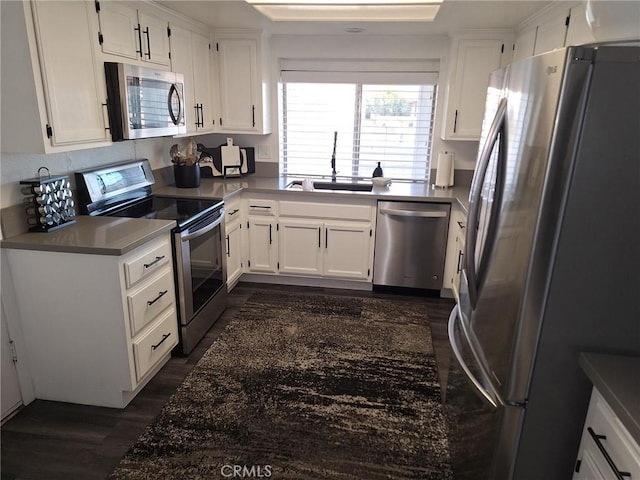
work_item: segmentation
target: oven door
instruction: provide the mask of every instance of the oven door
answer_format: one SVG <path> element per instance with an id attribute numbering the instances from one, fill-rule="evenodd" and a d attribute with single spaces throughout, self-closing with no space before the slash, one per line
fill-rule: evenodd
<path id="1" fill-rule="evenodd" d="M 176 265 L 176 282 L 178 290 L 180 321 L 184 336 L 188 334 L 184 328 L 198 329 L 198 335 L 193 334 L 194 338 L 201 333 L 206 333 L 207 327 L 204 332 L 200 332 L 205 326 L 198 327 L 191 324 L 199 317 L 210 317 L 204 314 L 212 307 L 208 305 L 218 297 L 225 297 L 226 304 L 226 267 L 223 247 L 224 229 L 224 209 L 222 208 L 180 231 L 176 231 L 174 235 L 174 242 Z"/>

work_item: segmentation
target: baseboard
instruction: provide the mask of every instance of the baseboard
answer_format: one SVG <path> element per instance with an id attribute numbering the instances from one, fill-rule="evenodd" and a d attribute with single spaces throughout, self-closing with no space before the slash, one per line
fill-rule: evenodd
<path id="1" fill-rule="evenodd" d="M 365 291 L 371 291 L 373 288 L 373 284 L 369 282 L 342 280 L 322 278 L 296 277 L 297 276 L 276 275 L 254 274 L 244 273 L 239 280 L 243 282 L 273 284 L 316 287 L 347 289 Z"/>

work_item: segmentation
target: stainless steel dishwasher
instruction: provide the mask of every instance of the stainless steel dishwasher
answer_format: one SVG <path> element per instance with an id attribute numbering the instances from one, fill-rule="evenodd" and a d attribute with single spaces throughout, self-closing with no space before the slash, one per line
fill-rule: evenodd
<path id="1" fill-rule="evenodd" d="M 425 289 L 441 289 L 443 285 L 443 274 L 450 210 L 450 205 L 445 203 L 394 202 L 378 202 L 373 281 L 374 285 L 420 288 Z"/>

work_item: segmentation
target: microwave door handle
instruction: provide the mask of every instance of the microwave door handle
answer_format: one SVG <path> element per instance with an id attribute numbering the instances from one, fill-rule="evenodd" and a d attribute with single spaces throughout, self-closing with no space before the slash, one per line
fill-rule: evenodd
<path id="1" fill-rule="evenodd" d="M 449 343 L 458 363 L 461 367 L 474 388 L 486 402 L 494 408 L 497 408 L 504 404 L 501 399 L 497 398 L 488 390 L 484 386 L 471 371 L 463 357 L 455 335 L 455 328 L 456 322 L 460 317 L 458 314 L 458 305 L 456 305 L 451 312 L 448 323 L 448 329 Z M 481 369 L 481 374 L 483 374 Z"/>
<path id="2" fill-rule="evenodd" d="M 188 235 L 181 236 L 181 241 L 186 242 L 197 238 L 209 232 L 222 223 L 222 221 L 224 218 L 224 211 L 222 211 L 220 217 L 207 226 L 191 234 L 186 234 Z"/>
<path id="3" fill-rule="evenodd" d="M 168 96 L 168 108 L 172 121 L 174 125 L 178 125 L 182 118 L 182 100 L 180 97 L 180 95 L 175 83 L 171 85 Z M 178 99 L 178 112 L 177 117 L 174 113 L 172 105 L 172 97 L 175 95 Z"/>
<path id="4" fill-rule="evenodd" d="M 478 163 L 477 173 L 472 184 L 470 196 L 469 209 L 465 246 L 465 268 L 467 273 L 469 296 L 472 307 L 476 307 L 480 288 L 479 281 L 483 277 L 478 275 L 480 268 L 476 268 L 475 259 L 477 239 L 477 227 L 479 212 L 479 206 L 482 190 L 493 148 L 500 136 L 500 142 L 499 155 L 505 156 L 505 128 L 507 100 L 503 98 L 499 103 L 496 114 L 488 132 L 487 139 L 481 151 Z M 498 214 L 499 201 L 502 195 L 502 175 L 498 173 L 496 195 L 494 197 L 494 207 L 491 212 L 488 233 L 488 237 L 494 236 L 497 223 L 494 217 Z M 490 243 L 485 242 L 485 250 L 481 257 L 482 263 L 486 263 L 486 249 L 494 242 L 492 237 Z M 504 161 L 499 158 L 498 163 L 504 165 Z M 499 164 L 499 172 L 501 167 Z"/>

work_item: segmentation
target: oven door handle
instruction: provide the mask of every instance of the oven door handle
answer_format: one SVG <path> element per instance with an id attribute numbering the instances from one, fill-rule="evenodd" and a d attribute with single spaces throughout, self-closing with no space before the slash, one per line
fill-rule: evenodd
<path id="1" fill-rule="evenodd" d="M 181 234 L 181 241 L 186 242 L 194 239 L 206 234 L 221 224 L 224 218 L 224 211 L 222 208 L 220 217 L 213 222 L 207 226 L 193 233 L 182 236 Z"/>

